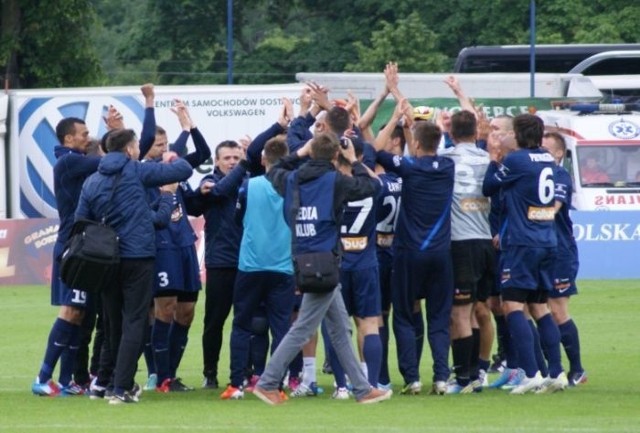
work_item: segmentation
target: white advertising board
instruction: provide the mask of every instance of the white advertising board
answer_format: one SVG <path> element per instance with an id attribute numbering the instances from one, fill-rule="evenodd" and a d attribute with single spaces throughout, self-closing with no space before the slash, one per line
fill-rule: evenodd
<path id="1" fill-rule="evenodd" d="M 10 214 L 11 218 L 57 217 L 53 185 L 54 147 L 58 144 L 54 128 L 61 119 L 72 116 L 84 119 L 92 137 L 100 138 L 107 130 L 103 120 L 109 106 L 113 105 L 123 114 L 126 126 L 140 134 L 144 115 L 144 100 L 138 87 L 120 87 L 116 88 L 93 88 L 20 90 L 10 92 L 11 127 L 10 146 L 11 159 L 9 185 L 11 192 Z M 181 130 L 177 117 L 170 109 L 175 98 L 182 99 L 188 106 L 191 117 L 201 131 L 213 151 L 216 145 L 223 140 L 237 140 L 246 135 L 254 137 L 277 121 L 282 97 L 293 99 L 295 112 L 299 110 L 299 97 L 302 84 L 285 85 L 227 86 L 155 86 L 155 114 L 157 124 L 166 129 L 170 142 L 177 138 Z M 213 163 L 204 163 L 193 175 L 189 182 L 196 185 L 203 176 L 212 172 Z M 188 147 L 194 149 L 190 139 Z"/>

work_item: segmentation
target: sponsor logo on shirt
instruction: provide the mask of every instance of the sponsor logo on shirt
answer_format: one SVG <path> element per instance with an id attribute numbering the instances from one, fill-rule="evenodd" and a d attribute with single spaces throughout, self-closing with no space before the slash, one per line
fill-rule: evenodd
<path id="1" fill-rule="evenodd" d="M 540 207 L 530 206 L 528 209 L 528 219 L 534 221 L 553 221 L 555 217 L 555 211 L 553 207 Z"/>
<path id="2" fill-rule="evenodd" d="M 466 198 L 460 200 L 460 207 L 463 212 L 489 212 L 490 208 L 490 204 L 488 198 L 483 197 L 481 198 Z"/>
<path id="3" fill-rule="evenodd" d="M 379 247 L 387 248 L 391 247 L 393 242 L 394 234 L 390 234 L 378 233 L 377 236 L 377 242 L 376 242 Z"/>
<path id="4" fill-rule="evenodd" d="M 344 251 L 351 252 L 363 251 L 367 247 L 368 241 L 367 237 L 342 237 L 341 239 Z"/>

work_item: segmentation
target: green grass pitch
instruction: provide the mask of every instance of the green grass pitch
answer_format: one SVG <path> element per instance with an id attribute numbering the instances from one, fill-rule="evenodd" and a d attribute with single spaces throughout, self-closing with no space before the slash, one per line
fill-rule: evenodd
<path id="1" fill-rule="evenodd" d="M 583 363 L 589 374 L 589 382 L 585 385 L 552 395 L 512 396 L 497 390 L 486 390 L 480 394 L 444 396 L 399 396 L 401 380 L 395 364 L 395 347 L 391 348 L 391 368 L 395 394 L 391 401 L 375 405 L 358 405 L 353 401 L 332 401 L 327 391 L 323 396 L 290 401 L 279 407 L 269 407 L 248 393 L 243 401 L 221 401 L 219 391 L 201 390 L 201 357 L 202 301 L 199 307 L 180 372 L 185 383 L 199 387 L 194 393 L 160 395 L 150 392 L 144 393 L 139 404 L 112 406 L 103 401 L 92 401 L 84 397 L 48 398 L 32 396 L 30 386 L 40 366 L 49 329 L 58 311 L 49 305 L 49 288 L 42 286 L 0 287 L 0 432 L 246 432 L 352 432 L 357 433 L 408 432 L 483 432 L 549 432 L 591 433 L 602 432 L 640 432 L 640 281 L 579 281 L 580 294 L 571 301 L 571 313 L 580 330 Z M 431 364 L 426 345 L 420 372 L 426 389 L 430 386 Z M 221 355 L 220 380 L 223 384 L 228 374 L 228 348 Z M 333 378 L 318 371 L 318 383 L 330 392 Z M 144 384 L 145 376 L 143 360 L 136 380 Z M 323 362 L 320 347 L 318 366 Z M 225 347 L 228 342 L 228 320 Z"/>

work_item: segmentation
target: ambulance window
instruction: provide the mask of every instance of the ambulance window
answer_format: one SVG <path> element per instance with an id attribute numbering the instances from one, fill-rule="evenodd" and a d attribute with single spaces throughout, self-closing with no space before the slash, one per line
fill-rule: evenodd
<path id="1" fill-rule="evenodd" d="M 637 187 L 640 180 L 640 146 L 625 146 L 621 148 L 621 152 L 624 163 L 625 174 L 624 181 L 634 183 L 634 185 L 629 185 L 632 186 Z"/>
<path id="2" fill-rule="evenodd" d="M 615 171 L 614 167 L 616 158 L 612 149 L 598 146 L 596 147 L 588 146 L 590 147 L 582 147 L 578 156 L 581 185 L 587 187 L 593 187 L 612 186 L 612 180 L 610 175 L 610 171 Z"/>
<path id="3" fill-rule="evenodd" d="M 577 150 L 578 154 L 579 177 L 580 183 L 583 187 L 609 187 L 614 186 L 619 188 L 632 187 L 637 187 L 640 180 L 636 180 L 636 176 L 640 171 L 640 146 L 634 146 L 624 145 L 620 146 L 614 145 L 608 146 L 582 146 Z"/>

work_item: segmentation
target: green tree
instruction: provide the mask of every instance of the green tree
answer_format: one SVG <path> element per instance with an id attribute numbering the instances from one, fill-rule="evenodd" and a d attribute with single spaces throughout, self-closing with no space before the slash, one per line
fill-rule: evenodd
<path id="1" fill-rule="evenodd" d="M 239 84 L 278 83 L 286 83 L 295 81 L 295 67 L 291 66 L 298 61 L 291 55 L 305 50 L 308 45 L 308 39 L 284 33 L 280 28 L 275 28 L 259 42 L 251 52 L 242 52 L 236 62 L 237 77 L 235 82 Z"/>
<path id="2" fill-rule="evenodd" d="M 446 66 L 447 58 L 436 51 L 437 41 L 437 35 L 432 31 L 426 28 L 417 12 L 413 12 L 406 18 L 399 19 L 394 23 L 383 22 L 381 29 L 373 32 L 371 36 L 371 46 L 365 46 L 360 40 L 354 43 L 358 56 L 357 62 L 347 64 L 346 70 L 350 71 L 371 72 L 378 72 L 383 70 L 385 65 L 388 61 L 394 61 L 400 64 L 403 72 L 435 72 L 440 71 Z"/>
<path id="3" fill-rule="evenodd" d="M 101 84 L 103 79 L 100 63 L 92 44 L 91 31 L 96 18 L 91 3 L 83 0 L 67 0 L 63 1 L 47 0 L 36 2 L 24 0 L 3 0 L 2 5 L 2 17 L 0 32 L 0 63 L 4 66 L 5 78 L 11 87 L 22 87 L 27 88 L 48 87 L 88 86 Z"/>
<path id="4" fill-rule="evenodd" d="M 216 82 L 224 82 L 226 64 L 224 60 L 225 54 L 224 46 L 226 38 L 226 0 L 156 0 L 148 1 L 143 15 L 129 33 L 129 37 L 121 41 L 116 54 L 125 65 L 135 65 L 148 59 L 155 59 L 157 82 L 161 84 L 178 84 Z M 236 0 L 234 4 L 234 11 L 240 17 L 242 13 L 242 3 Z"/>

